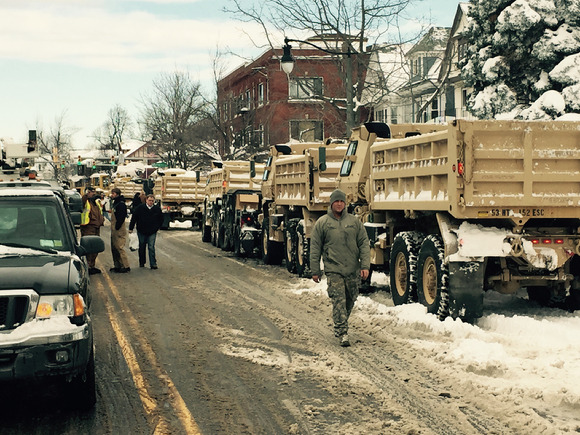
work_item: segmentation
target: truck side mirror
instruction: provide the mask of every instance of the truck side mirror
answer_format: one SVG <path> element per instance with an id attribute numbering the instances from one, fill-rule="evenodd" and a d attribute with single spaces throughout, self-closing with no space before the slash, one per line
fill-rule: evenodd
<path id="1" fill-rule="evenodd" d="M 320 171 L 324 171 L 327 169 L 326 158 L 326 148 L 324 147 L 319 147 L 319 169 Z"/>
<path id="2" fill-rule="evenodd" d="M 250 178 L 254 178 L 256 175 L 255 165 L 255 161 L 253 160 L 251 160 L 250 163 Z"/>

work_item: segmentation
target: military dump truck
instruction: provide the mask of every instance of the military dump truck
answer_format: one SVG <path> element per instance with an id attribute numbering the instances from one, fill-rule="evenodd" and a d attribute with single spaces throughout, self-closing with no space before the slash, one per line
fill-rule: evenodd
<path id="1" fill-rule="evenodd" d="M 284 259 L 288 271 L 307 277 L 310 273 L 309 260 L 310 234 L 317 219 L 325 214 L 329 206 L 330 195 L 336 187 L 340 166 L 347 149 L 345 140 L 329 140 L 325 143 L 318 142 L 277 145 L 272 147 L 265 168 L 262 186 L 262 212 L 260 219 L 262 226 L 262 251 L 263 261 L 267 264 L 281 264 Z"/>
<path id="2" fill-rule="evenodd" d="M 371 123 L 354 130 L 340 171 L 339 186 L 345 191 L 354 211 L 363 221 L 370 237 L 372 265 L 389 273 L 392 297 L 396 305 L 418 301 L 442 319 L 448 316 L 470 320 L 481 317 L 484 291 L 491 290 L 510 295 L 522 288 L 527 290 L 529 298 L 545 305 L 579 308 L 580 202 L 580 122 L 500 121 L 477 121 L 457 120 L 448 126 L 437 126 L 438 131 L 403 138 L 385 124 Z"/>
<path id="3" fill-rule="evenodd" d="M 212 162 L 213 168 L 208 177 L 204 210 L 204 227 L 202 241 L 210 242 L 224 250 L 233 251 L 238 255 L 252 255 L 260 248 L 260 227 L 258 220 L 261 202 L 261 180 L 265 165 L 247 161 Z"/>
<path id="4" fill-rule="evenodd" d="M 193 227 L 201 227 L 203 215 L 203 204 L 205 196 L 206 179 L 200 175 L 200 171 L 188 171 L 176 168 L 174 169 L 164 169 L 162 172 L 158 170 L 154 182 L 153 192 L 164 214 L 164 221 L 161 229 L 169 229 L 171 220 L 180 222 L 191 221 Z"/>
<path id="5" fill-rule="evenodd" d="M 144 188 L 143 179 L 136 179 L 129 177 L 122 177 L 116 176 L 112 181 L 111 189 L 114 188 L 119 188 L 126 202 L 130 203 L 135 194 L 138 193 L 144 192 Z"/>

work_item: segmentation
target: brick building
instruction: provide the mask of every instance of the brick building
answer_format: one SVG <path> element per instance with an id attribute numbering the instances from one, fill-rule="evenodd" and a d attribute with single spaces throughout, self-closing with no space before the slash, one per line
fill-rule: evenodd
<path id="1" fill-rule="evenodd" d="M 222 139 L 220 146 L 220 152 L 222 156 L 236 155 L 237 150 L 245 148 L 249 154 L 265 150 L 271 145 L 288 142 L 292 140 L 303 141 L 323 140 L 329 137 L 343 137 L 346 132 L 346 118 L 344 110 L 339 111 L 327 99 L 345 99 L 345 88 L 340 72 L 341 64 L 331 55 L 306 45 L 292 44 L 292 54 L 296 62 L 292 74 L 288 76 L 281 70 L 280 63 L 282 49 L 270 49 L 253 61 L 238 68 L 223 78 L 218 83 L 218 104 L 221 122 L 227 130 L 229 137 L 229 143 Z"/>

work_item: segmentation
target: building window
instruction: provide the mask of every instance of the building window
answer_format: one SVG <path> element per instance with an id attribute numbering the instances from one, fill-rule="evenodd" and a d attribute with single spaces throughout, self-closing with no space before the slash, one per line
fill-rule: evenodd
<path id="1" fill-rule="evenodd" d="M 431 119 L 435 119 L 439 117 L 438 102 L 437 98 L 436 98 L 432 100 L 431 107 Z"/>
<path id="2" fill-rule="evenodd" d="M 468 93 L 467 89 L 462 89 L 462 108 L 463 108 L 467 107 L 468 97 Z"/>
<path id="3" fill-rule="evenodd" d="M 245 108 L 250 109 L 251 109 L 251 105 L 252 101 L 251 98 L 251 94 L 250 90 L 246 90 L 245 93 L 244 104 Z"/>
<path id="4" fill-rule="evenodd" d="M 375 110 L 375 121 L 378 122 L 384 122 L 385 120 L 384 113 L 386 112 L 383 110 Z"/>
<path id="5" fill-rule="evenodd" d="M 290 138 L 296 140 L 303 142 L 318 141 L 323 141 L 323 122 L 318 120 L 290 120 Z"/>
<path id="6" fill-rule="evenodd" d="M 263 105 L 264 103 L 264 85 L 263 83 L 259 83 L 257 87 L 258 101 L 258 105 Z"/>
<path id="7" fill-rule="evenodd" d="M 224 102 L 222 108 L 223 117 L 224 121 L 227 121 L 228 119 L 228 103 L 226 102 Z"/>
<path id="8" fill-rule="evenodd" d="M 458 61 L 460 61 L 462 60 L 466 57 L 467 53 L 467 44 L 464 42 L 460 42 L 462 43 L 458 43 L 457 52 L 458 50 Z"/>
<path id="9" fill-rule="evenodd" d="M 254 135 L 253 140 L 253 145 L 257 147 L 263 147 L 264 143 L 264 129 L 263 125 L 260 124 L 258 130 L 254 130 L 253 135 Z"/>
<path id="10" fill-rule="evenodd" d="M 323 82 L 321 77 L 311 78 L 306 78 L 303 77 L 299 78 L 293 78 L 289 80 L 289 99 L 309 99 L 317 97 L 322 95 L 322 90 Z"/>

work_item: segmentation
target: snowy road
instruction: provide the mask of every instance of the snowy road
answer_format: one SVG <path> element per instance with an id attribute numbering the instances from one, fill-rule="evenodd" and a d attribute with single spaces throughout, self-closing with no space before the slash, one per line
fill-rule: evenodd
<path id="1" fill-rule="evenodd" d="M 238 259 L 202 241 L 198 232 L 166 231 L 158 236 L 158 271 L 134 268 L 130 274 L 116 275 L 107 273 L 93 278 L 98 394 L 97 410 L 89 415 L 75 415 L 54 404 L 39 410 L 37 396 L 46 396 L 45 405 L 53 402 L 47 392 L 24 394 L 0 422 L 1 433 L 150 433 L 343 434 L 555 434 L 580 431 L 580 315 L 536 308 L 516 297 L 487 297 L 484 317 L 474 326 L 451 320 L 440 322 L 417 305 L 393 307 L 389 294 L 383 290 L 360 298 L 351 317 L 351 348 L 340 348 L 332 332 L 330 310 L 324 282 L 319 284 L 289 274 L 283 267 L 264 266 L 254 259 Z M 107 271 L 111 262 L 109 250 L 97 260 Z M 375 281 L 382 286 L 386 277 L 377 274 Z"/>

